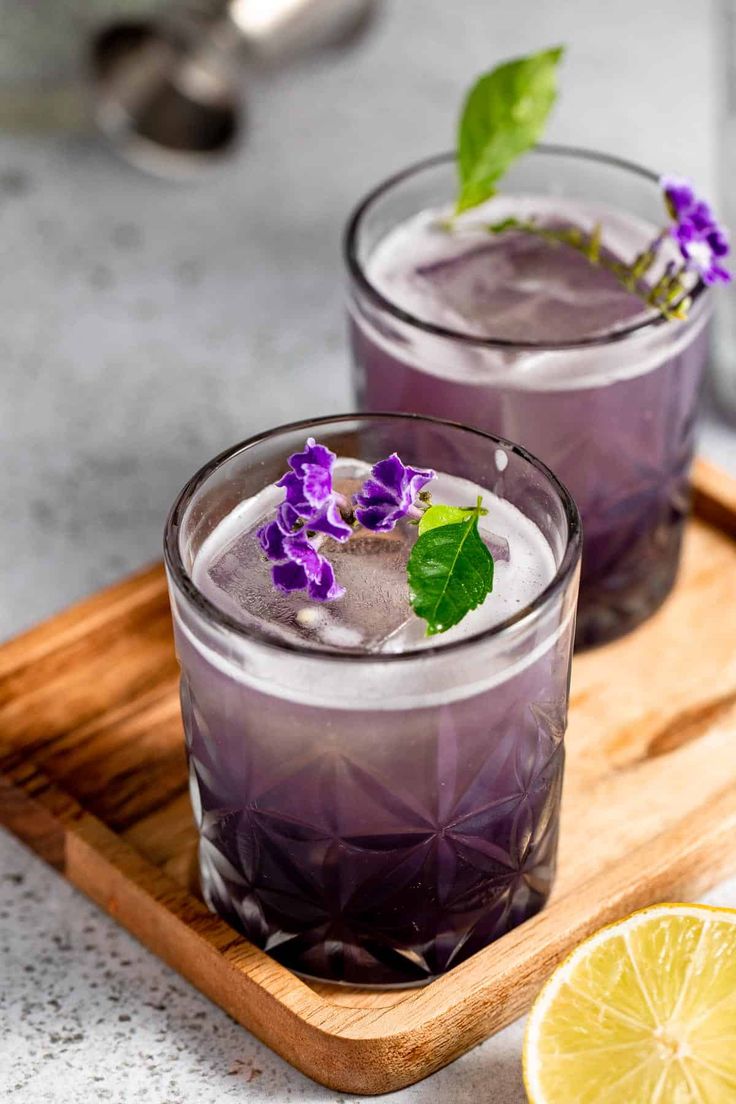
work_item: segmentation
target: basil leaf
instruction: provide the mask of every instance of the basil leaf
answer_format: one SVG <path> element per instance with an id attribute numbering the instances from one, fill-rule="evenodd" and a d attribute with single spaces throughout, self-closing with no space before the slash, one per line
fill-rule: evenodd
<path id="1" fill-rule="evenodd" d="M 438 523 L 421 534 L 414 545 L 407 566 L 411 603 L 415 613 L 427 621 L 427 635 L 434 635 L 445 631 L 462 620 L 468 612 L 480 605 L 491 591 L 493 584 L 493 558 L 478 532 L 479 504 L 464 521 L 447 524 Z M 440 507 L 445 510 L 454 508 Z"/>
<path id="2" fill-rule="evenodd" d="M 436 527 L 464 521 L 476 513 L 477 507 L 470 507 L 466 508 L 439 504 L 428 508 L 422 516 L 418 524 L 418 534 L 420 535 Z M 487 509 L 480 508 L 477 513 L 484 516 L 488 513 Z"/>
<path id="3" fill-rule="evenodd" d="M 466 99 L 459 126 L 457 155 L 460 189 L 456 207 L 456 213 L 478 205 L 495 194 L 495 185 L 516 158 L 537 143 L 556 98 L 556 76 L 558 63 L 563 53 L 563 47 L 557 47 L 540 53 L 505 63 L 479 78 Z"/>

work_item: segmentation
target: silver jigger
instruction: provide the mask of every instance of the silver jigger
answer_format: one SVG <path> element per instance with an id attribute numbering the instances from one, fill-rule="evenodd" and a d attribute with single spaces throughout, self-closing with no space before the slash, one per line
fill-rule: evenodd
<path id="1" fill-rule="evenodd" d="M 243 128 L 245 112 L 240 86 L 239 63 L 243 57 L 273 65 L 316 47 L 340 45 L 356 38 L 369 21 L 377 0 L 196 0 L 175 5 L 150 21 L 119 22 L 102 30 L 92 42 L 91 59 L 95 122 L 120 155 L 144 170 L 166 177 L 187 177 L 230 154 Z"/>

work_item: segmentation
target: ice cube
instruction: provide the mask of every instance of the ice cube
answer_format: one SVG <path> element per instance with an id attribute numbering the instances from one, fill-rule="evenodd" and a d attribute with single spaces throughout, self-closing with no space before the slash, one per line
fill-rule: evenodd
<path id="1" fill-rule="evenodd" d="M 292 639 L 309 634 L 309 627 L 299 623 L 298 616 L 305 605 L 305 596 L 298 593 L 284 594 L 274 588 L 271 577 L 271 566 L 264 556 L 255 534 L 258 525 L 239 534 L 228 544 L 214 554 L 208 565 L 206 576 L 199 584 L 205 586 L 208 597 L 221 609 L 239 622 L 247 626 L 256 625 L 281 639 Z"/>
<path id="2" fill-rule="evenodd" d="M 592 266 L 586 258 L 568 246 L 551 244 L 537 238 L 511 232 L 418 267 L 415 271 L 417 286 L 432 317 L 453 316 L 473 333 L 501 337 L 507 340 L 575 340 L 586 334 L 606 331 L 641 313 L 641 302 L 618 284 L 615 278 L 604 268 Z"/>
<path id="3" fill-rule="evenodd" d="M 338 602 L 325 604 L 331 615 L 331 631 L 338 627 L 344 632 L 347 628 L 362 635 L 360 645 L 362 650 L 374 651 L 382 649 L 383 642 L 414 616 L 410 604 L 406 567 L 409 554 L 416 535 L 416 528 L 402 522 L 391 534 L 377 534 L 358 529 L 349 542 L 340 545 L 333 542 L 321 549 L 332 562 L 337 579 L 346 589 L 346 594 Z"/>
<path id="4" fill-rule="evenodd" d="M 256 624 L 279 638 L 320 646 L 326 645 L 349 651 L 372 651 L 380 649 L 385 638 L 396 632 L 412 615 L 406 573 L 406 563 L 417 530 L 403 521 L 391 534 L 374 534 L 360 529 L 344 544 L 327 539 L 318 548 L 332 562 L 337 580 L 346 590 L 345 596 L 333 602 L 314 603 L 302 592 L 283 594 L 275 590 L 271 580 L 270 565 L 264 558 L 255 535 L 256 526 L 239 535 L 210 561 L 207 576 L 213 592 L 210 596 L 218 606 L 245 624 Z"/>

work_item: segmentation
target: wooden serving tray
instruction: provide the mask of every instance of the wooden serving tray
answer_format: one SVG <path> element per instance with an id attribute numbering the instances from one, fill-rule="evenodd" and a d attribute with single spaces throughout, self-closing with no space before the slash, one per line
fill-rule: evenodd
<path id="1" fill-rule="evenodd" d="M 250 944 L 205 908 L 192 889 L 195 834 L 190 812 L 166 587 L 159 565 L 105 591 L 0 648 L 0 820 L 156 953 L 292 1064 L 332 1089 L 364 1094 L 396 1090 L 435 1071 L 524 1012 L 559 958 L 595 927 L 657 899 L 689 898 L 736 868 L 736 481 L 701 461 L 694 471 L 696 515 L 688 527 L 682 572 L 676 591 L 654 618 L 627 639 L 575 658 L 558 882 L 550 904 L 541 914 L 424 988 L 380 993 L 305 983 Z"/>

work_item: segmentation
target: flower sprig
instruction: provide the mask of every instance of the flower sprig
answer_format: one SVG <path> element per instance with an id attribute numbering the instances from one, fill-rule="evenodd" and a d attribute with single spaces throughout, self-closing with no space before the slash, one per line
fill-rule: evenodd
<path id="1" fill-rule="evenodd" d="M 267 558 L 276 565 L 271 569 L 274 587 L 285 593 L 304 589 L 314 601 L 330 601 L 341 597 L 345 590 L 336 581 L 331 563 L 318 550 L 316 541 L 321 535 L 343 543 L 352 535 L 352 526 L 341 514 L 342 502 L 332 487 L 332 472 L 335 456 L 330 450 L 309 438 L 303 452 L 293 454 L 289 459 L 290 470 L 276 483 L 285 490 L 285 499 L 276 512 L 276 517 L 258 530 L 256 535 Z"/>
<path id="2" fill-rule="evenodd" d="M 420 497 L 424 487 L 435 478 L 435 472 L 430 469 L 418 469 L 404 465 L 397 454 L 393 453 L 389 458 L 380 461 L 372 467 L 371 474 L 354 498 L 356 520 L 367 529 L 380 533 L 390 532 L 400 519 L 407 516 L 415 520 L 421 519 L 425 508 L 426 496 L 423 503 Z"/>
<path id="3" fill-rule="evenodd" d="M 660 181 L 668 211 L 674 223 L 669 233 L 677 244 L 686 266 L 699 274 L 705 284 L 710 285 L 719 282 L 730 282 L 732 276 L 722 263 L 722 259 L 729 254 L 730 248 L 727 231 L 718 222 L 711 208 L 695 191 L 691 182 L 683 178 L 672 176 L 662 176 Z"/>
<path id="4" fill-rule="evenodd" d="M 256 536 L 267 559 L 272 563 L 271 574 L 274 587 L 284 593 L 304 591 L 315 602 L 338 601 L 346 592 L 336 579 L 332 564 L 321 550 L 326 540 L 347 541 L 360 526 L 377 534 L 389 534 L 404 517 L 417 525 L 418 535 L 407 564 L 409 599 L 415 612 L 427 622 L 427 635 L 444 632 L 485 600 L 493 585 L 494 558 L 508 559 L 508 543 L 501 537 L 491 537 L 490 546 L 479 536 L 478 519 L 486 513 L 480 496 L 474 506 L 466 508 L 433 504 L 426 487 L 436 476 L 435 471 L 405 465 L 396 452 L 377 462 L 357 493 L 350 499 L 336 490 L 332 480 L 336 454 L 310 437 L 303 451 L 288 457 L 289 469 L 275 485 L 284 489 L 284 499 L 276 510 L 275 517 L 257 530 Z"/>
<path id="5" fill-rule="evenodd" d="M 695 275 L 707 285 L 731 281 L 731 274 L 722 262 L 730 250 L 727 232 L 689 181 L 678 177 L 662 176 L 659 182 L 670 221 L 629 264 L 619 259 L 603 245 L 603 225 L 597 224 L 589 233 L 576 226 L 547 226 L 534 219 L 506 218 L 485 228 L 494 235 L 511 230 L 533 235 L 553 244 L 573 248 L 592 264 L 606 269 L 629 291 L 667 319 L 686 320 L 691 303 L 690 292 Z M 457 159 L 459 183 L 456 214 L 483 203 L 496 193 L 496 185 L 516 158 L 531 148 L 539 138 L 557 96 L 556 75 L 564 50 L 556 48 L 504 63 L 477 79 L 466 99 L 458 128 Z M 679 259 L 663 256 L 667 243 L 675 243 Z M 659 269 L 664 259 L 664 269 L 654 278 L 652 272 Z M 442 223 L 452 230 L 454 219 Z"/>

